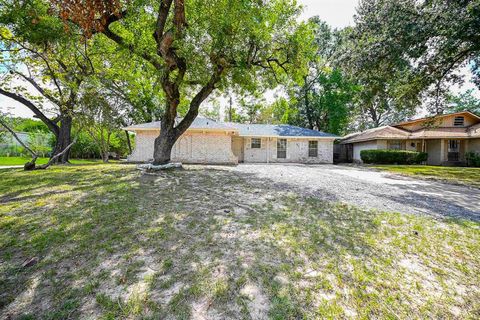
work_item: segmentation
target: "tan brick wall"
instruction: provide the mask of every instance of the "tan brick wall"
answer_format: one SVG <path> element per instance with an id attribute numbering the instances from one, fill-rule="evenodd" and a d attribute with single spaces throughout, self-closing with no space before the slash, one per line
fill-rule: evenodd
<path id="1" fill-rule="evenodd" d="M 470 139 L 468 142 L 468 151 L 470 151 L 480 153 L 480 138 L 478 139 Z"/>
<path id="2" fill-rule="evenodd" d="M 261 138 L 261 149 L 251 149 L 251 138 L 244 138 L 244 162 L 249 163 L 263 163 L 267 162 L 278 163 L 333 163 L 333 141 L 311 138 L 291 138 L 287 139 L 287 155 L 286 159 L 281 159 L 277 158 L 277 138 Z M 308 141 L 318 141 L 318 157 L 308 157 Z"/>
<path id="3" fill-rule="evenodd" d="M 443 146 L 442 147 L 442 142 L 439 138 L 435 140 L 427 140 L 426 143 L 426 151 L 428 154 L 427 164 L 430 165 L 440 165 L 443 161 L 442 151 L 443 153 L 444 151 L 444 146 L 445 142 L 443 142 Z"/>
<path id="4" fill-rule="evenodd" d="M 386 140 L 381 140 L 381 143 L 377 143 L 377 139 L 372 141 L 354 143 L 353 148 L 353 161 L 356 162 L 362 162 L 361 157 L 361 151 L 364 150 L 386 149 Z"/>
<path id="5" fill-rule="evenodd" d="M 155 138 L 159 136 L 159 132 L 151 130 L 153 131 L 137 131 L 135 138 L 135 148 L 132 153 L 132 154 L 128 156 L 128 161 L 145 162 L 153 160 L 154 142 Z"/>
<path id="6" fill-rule="evenodd" d="M 232 151 L 232 137 L 225 133 L 212 133 L 208 132 L 204 133 L 187 132 L 176 142 L 172 150 L 172 161 L 187 163 L 207 163 L 230 164 L 236 164 L 238 161 Z M 154 140 L 159 135 L 159 131 L 138 131 L 136 136 L 135 151 L 128 157 L 128 161 L 145 162 L 153 160 Z"/>

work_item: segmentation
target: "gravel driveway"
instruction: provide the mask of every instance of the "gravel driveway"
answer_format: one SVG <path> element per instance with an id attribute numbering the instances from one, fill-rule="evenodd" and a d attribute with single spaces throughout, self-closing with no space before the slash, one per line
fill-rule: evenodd
<path id="1" fill-rule="evenodd" d="M 325 200 L 346 202 L 363 208 L 406 213 L 425 214 L 441 217 L 460 217 L 480 221 L 480 190 L 466 186 L 453 185 L 429 180 L 422 180 L 364 168 L 336 165 L 267 164 L 242 164 L 236 167 L 228 167 L 232 171 L 241 173 L 249 179 L 258 179 L 259 184 L 271 184 L 276 187 L 318 197 Z"/>

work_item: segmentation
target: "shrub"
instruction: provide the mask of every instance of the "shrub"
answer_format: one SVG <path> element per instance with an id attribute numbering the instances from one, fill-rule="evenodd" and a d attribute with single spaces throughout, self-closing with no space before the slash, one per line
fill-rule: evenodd
<path id="1" fill-rule="evenodd" d="M 428 154 L 424 152 L 420 152 L 401 150 L 362 150 L 360 154 L 361 158 L 364 163 L 371 164 L 419 164 L 427 160 Z"/>
<path id="2" fill-rule="evenodd" d="M 480 167 L 480 153 L 472 152 L 467 152 L 465 157 L 467 162 L 468 166 L 475 167 Z"/>
<path id="3" fill-rule="evenodd" d="M 0 156 L 12 157 L 21 156 L 28 156 L 31 154 L 21 146 L 13 145 L 8 145 L 6 146 L 0 146 Z"/>

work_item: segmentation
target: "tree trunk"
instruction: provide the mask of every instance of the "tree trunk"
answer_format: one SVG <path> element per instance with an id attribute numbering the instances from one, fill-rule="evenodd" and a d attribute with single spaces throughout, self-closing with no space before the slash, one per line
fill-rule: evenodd
<path id="1" fill-rule="evenodd" d="M 103 151 L 102 153 L 101 151 L 102 159 L 103 163 L 108 163 L 109 159 L 109 152 L 107 151 Z"/>
<path id="2" fill-rule="evenodd" d="M 125 132 L 126 136 L 127 143 L 129 150 L 129 154 L 132 154 L 132 147 L 129 133 L 126 129 L 124 132 Z"/>
<path id="3" fill-rule="evenodd" d="M 71 142 L 72 117 L 67 115 L 62 116 L 62 117 L 55 147 L 52 153 L 51 158 L 62 152 Z M 62 156 L 57 158 L 53 163 L 59 164 L 63 164 L 68 163 L 69 160 L 70 150 L 67 150 Z"/>
<path id="4" fill-rule="evenodd" d="M 174 129 L 169 130 L 168 129 L 161 129 L 160 134 L 155 140 L 154 149 L 154 160 L 153 165 L 161 165 L 169 163 L 171 159 L 171 152 L 174 145 L 178 138 L 178 137 L 175 133 Z M 164 127 L 166 126 L 161 126 Z"/>

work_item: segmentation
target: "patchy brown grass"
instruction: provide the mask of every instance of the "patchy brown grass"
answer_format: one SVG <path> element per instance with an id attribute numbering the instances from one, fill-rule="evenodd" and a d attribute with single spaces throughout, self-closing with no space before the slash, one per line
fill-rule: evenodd
<path id="1" fill-rule="evenodd" d="M 142 176 L 132 166 L 112 165 L 51 168 L 46 171 L 28 172 L 0 170 L 0 318 L 44 318 L 48 319 L 87 318 L 268 319 L 327 318 L 478 318 L 480 314 L 480 223 L 458 220 L 437 220 L 426 217 L 367 211 L 337 203 L 329 203 L 280 190 L 268 181 L 235 173 L 227 168 L 193 167 L 156 176 Z M 29 267 L 22 267 L 23 261 L 37 256 L 39 262 Z"/>

